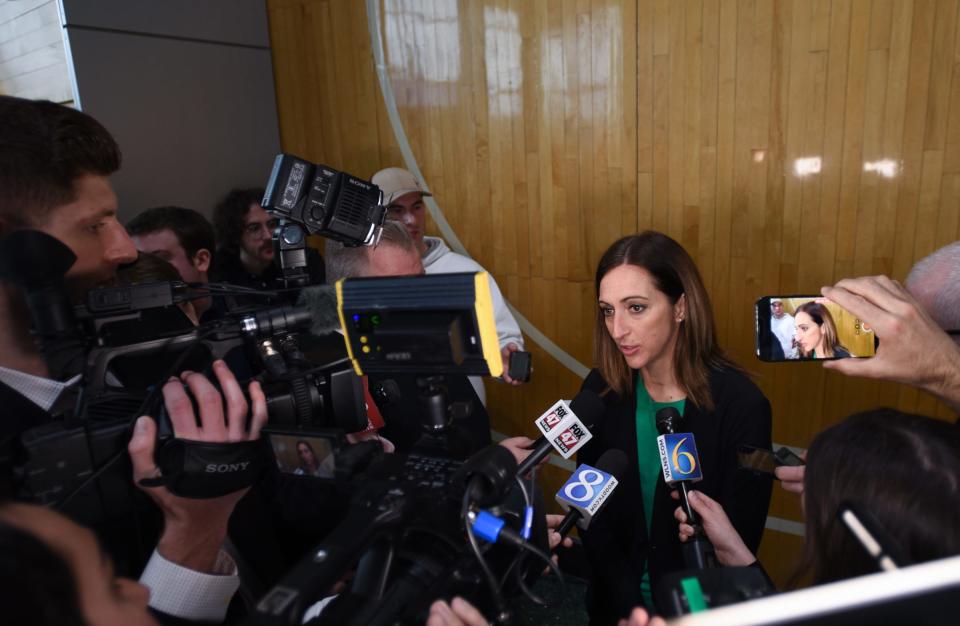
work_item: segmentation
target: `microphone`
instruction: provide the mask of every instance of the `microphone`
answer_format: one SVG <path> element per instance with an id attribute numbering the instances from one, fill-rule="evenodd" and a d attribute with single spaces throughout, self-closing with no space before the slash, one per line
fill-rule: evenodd
<path id="1" fill-rule="evenodd" d="M 589 429 L 595 427 L 605 410 L 604 403 L 596 393 L 588 390 L 581 390 L 569 405 L 563 400 L 558 401 L 536 420 L 536 425 L 543 435 L 536 441 L 532 453 L 517 467 L 517 475 L 524 476 L 538 464 L 554 449 L 565 459 L 569 458 L 592 438 Z"/>
<path id="2" fill-rule="evenodd" d="M 668 486 L 679 485 L 682 505 L 687 516 L 687 522 L 696 529 L 694 535 L 683 547 L 684 559 L 689 569 L 703 569 L 713 566 L 715 559 L 699 525 L 697 517 L 689 502 L 688 495 L 688 487 L 690 483 L 699 481 L 703 478 L 693 433 L 677 432 L 681 425 L 682 417 L 675 407 L 665 407 L 657 411 L 655 418 L 657 430 L 661 433 L 657 440 L 664 480 Z"/>
<path id="3" fill-rule="evenodd" d="M 584 530 L 588 528 L 592 519 L 603 507 L 618 484 L 618 480 L 622 475 L 628 464 L 626 454 L 617 449 L 609 449 L 598 459 L 596 468 L 585 464 L 581 464 L 556 494 L 555 499 L 567 513 L 556 530 L 563 538 L 575 524 Z"/>
<path id="4" fill-rule="evenodd" d="M 312 285 L 302 289 L 297 302 L 298 307 L 306 310 L 309 314 L 311 321 L 309 331 L 316 335 L 328 335 L 342 328 L 338 306 L 338 300 L 335 285 Z"/>

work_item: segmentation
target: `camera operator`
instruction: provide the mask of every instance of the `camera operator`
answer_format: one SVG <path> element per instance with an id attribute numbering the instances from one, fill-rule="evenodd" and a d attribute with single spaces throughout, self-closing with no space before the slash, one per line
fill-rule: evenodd
<path id="1" fill-rule="evenodd" d="M 64 242 L 78 258 L 66 275 L 67 289 L 77 298 L 93 287 L 114 282 L 118 267 L 136 260 L 136 249 L 117 217 L 117 200 L 107 177 L 120 167 L 120 150 L 110 133 L 91 116 L 51 102 L 0 96 L 0 217 L 0 237 L 27 227 L 44 232 Z M 185 501 L 160 488 L 145 490 L 163 512 L 164 528 L 160 542 L 142 577 L 156 591 L 180 580 L 171 594 L 156 594 L 157 608 L 178 617 L 193 619 L 219 619 L 236 584 L 232 576 L 214 576 L 218 583 L 230 582 L 214 593 L 196 581 L 219 572 L 219 551 L 227 518 L 241 493 L 214 500 Z M 0 402 L 6 408 L 0 423 L 0 440 L 9 459 L 9 446 L 28 428 L 49 422 L 80 377 L 65 381 L 51 379 L 43 357 L 31 337 L 25 302 L 18 287 L 0 281 Z M 256 388 L 252 388 L 256 418 L 249 434 L 242 429 L 247 406 L 236 397 L 240 388 L 222 362 L 214 367 L 228 397 L 227 425 L 215 389 L 199 375 L 187 373 L 184 380 L 199 402 L 201 425 L 194 423 L 192 407 L 179 382 L 168 382 L 163 391 L 177 435 L 201 437 L 204 441 L 235 441 L 244 437 L 256 438 L 266 408 Z M 151 420 L 140 418 L 130 443 L 135 479 L 157 475 L 153 455 L 155 428 Z M 100 538 L 113 540 L 118 556 L 136 563 L 137 544 L 120 549 L 115 527 Z M 192 593 L 205 597 L 215 608 L 197 606 Z"/>
<path id="2" fill-rule="evenodd" d="M 154 623 L 146 612 L 147 604 L 164 624 L 222 621 L 239 581 L 234 563 L 222 549 L 230 515 L 246 489 L 217 498 L 192 499 L 175 496 L 164 487 L 141 487 L 140 480 L 160 475 L 155 460 L 156 425 L 152 417 L 140 416 L 128 447 L 133 466 L 133 479 L 163 511 L 164 523 L 162 535 L 138 585 L 131 580 L 115 577 L 110 561 L 92 533 L 56 513 L 34 505 L 10 504 L 0 507 L 0 530 L 4 524 L 30 534 L 53 553 L 47 556 L 55 568 L 66 569 L 65 575 L 11 598 L 13 624 L 63 624 L 64 614 L 81 612 L 84 623 L 94 626 Z M 266 401 L 258 382 L 249 384 L 251 425 L 247 428 L 248 404 L 236 379 L 221 360 L 212 366 L 224 397 L 202 374 L 188 371 L 164 384 L 163 396 L 176 436 L 194 441 L 213 442 L 256 440 L 266 420 Z M 39 548 L 31 555 L 18 551 L 17 545 L 0 539 L 0 563 L 10 564 L 0 570 L 0 593 L 11 593 L 19 587 L 23 569 L 29 579 Z M 200 416 L 195 415 L 190 395 L 196 401 Z M 29 558 L 27 564 L 17 559 Z"/>

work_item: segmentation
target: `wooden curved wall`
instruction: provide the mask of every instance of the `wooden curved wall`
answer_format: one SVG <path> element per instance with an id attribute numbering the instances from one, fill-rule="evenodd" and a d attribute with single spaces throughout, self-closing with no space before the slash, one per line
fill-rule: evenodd
<path id="1" fill-rule="evenodd" d="M 910 388 L 844 378 L 811 363 L 766 365 L 753 358 L 752 304 L 759 295 L 809 293 L 846 276 L 885 273 L 902 280 L 914 261 L 960 236 L 960 44 L 957 0 L 622 0 L 386 0 L 379 5 L 387 68 L 406 136 L 442 211 L 471 254 L 493 273 L 507 297 L 532 323 L 582 363 L 590 365 L 594 265 L 605 247 L 619 236 L 648 228 L 661 229 L 680 241 L 697 260 L 713 301 L 722 343 L 756 378 L 774 405 L 774 441 L 804 448 L 818 431 L 853 411 L 883 405 L 948 417 L 948 409 Z M 402 161 L 376 77 L 365 3 L 356 0 L 268 0 L 283 149 L 364 176 Z M 498 431 L 533 434 L 532 420 L 559 397 L 573 397 L 580 380 L 533 343 L 535 380 L 519 390 L 491 384 L 490 410 Z M 760 556 L 780 581 L 793 565 L 800 538 L 768 530 Z M 771 516 L 800 521 L 797 499 L 776 488 Z M 555 490 L 565 472 L 549 466 L 544 481 Z"/>

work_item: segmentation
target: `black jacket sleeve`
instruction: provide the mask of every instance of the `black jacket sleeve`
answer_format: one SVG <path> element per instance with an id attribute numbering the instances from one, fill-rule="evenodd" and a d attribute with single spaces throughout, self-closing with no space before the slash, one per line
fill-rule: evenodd
<path id="1" fill-rule="evenodd" d="M 748 548 L 755 553 L 759 547 L 772 494 L 772 479 L 739 469 L 737 453 L 740 446 L 748 445 L 767 449 L 771 448 L 772 417 L 770 403 L 762 393 L 744 376 L 728 377 L 722 399 L 716 408 L 716 414 L 724 421 L 720 430 L 720 444 L 722 473 L 717 498 Z"/>

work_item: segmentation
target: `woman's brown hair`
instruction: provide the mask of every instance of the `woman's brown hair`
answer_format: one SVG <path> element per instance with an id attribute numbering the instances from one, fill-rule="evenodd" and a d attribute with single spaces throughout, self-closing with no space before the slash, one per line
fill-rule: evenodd
<path id="1" fill-rule="evenodd" d="M 829 309 L 822 304 L 813 301 L 802 304 L 797 308 L 795 313 L 803 312 L 810 316 L 814 323 L 818 325 L 823 336 L 824 353 L 823 356 L 827 357 L 831 357 L 835 356 L 836 349 L 840 347 L 837 328 Z M 815 347 L 808 353 L 803 354 L 804 357 L 810 357 L 814 356 Z"/>
<path id="2" fill-rule="evenodd" d="M 877 570 L 876 562 L 845 526 L 837 514 L 842 504 L 851 503 L 870 514 L 903 565 L 919 563 L 960 554 L 960 529 L 955 522 L 960 505 L 960 430 L 952 423 L 883 407 L 854 415 L 816 435 L 808 450 L 803 493 L 806 515 L 804 559 L 789 586 L 794 586 L 809 572 L 815 585 L 872 573 Z"/>
<path id="3" fill-rule="evenodd" d="M 609 247 L 600 260 L 596 271 L 595 284 L 598 300 L 601 281 L 607 273 L 616 267 L 626 264 L 640 267 L 650 273 L 658 290 L 667 295 L 672 303 L 676 303 L 682 295 L 686 298 L 686 314 L 680 325 L 674 361 L 674 373 L 678 383 L 684 390 L 688 399 L 701 409 L 711 410 L 714 404 L 709 385 L 709 370 L 719 368 L 741 369 L 722 352 L 716 340 L 715 325 L 709 298 L 695 263 L 681 245 L 665 234 L 655 231 L 644 232 L 619 239 Z M 622 397 L 633 392 L 634 375 L 607 329 L 602 311 L 597 307 L 594 335 L 594 358 L 603 377 L 609 386 Z"/>

